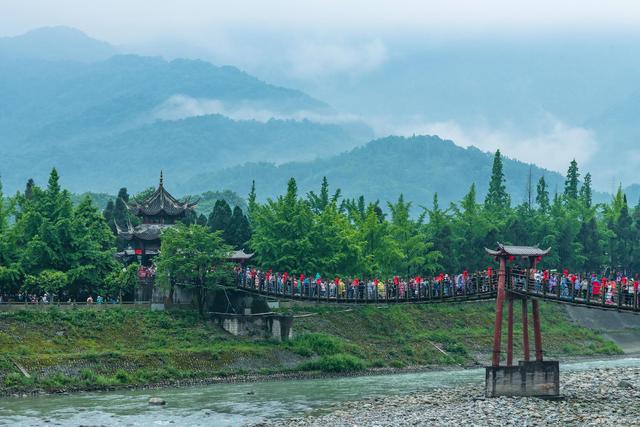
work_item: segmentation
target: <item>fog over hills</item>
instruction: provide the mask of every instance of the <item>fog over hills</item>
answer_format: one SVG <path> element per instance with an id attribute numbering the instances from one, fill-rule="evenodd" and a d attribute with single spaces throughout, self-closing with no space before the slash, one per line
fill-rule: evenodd
<path id="1" fill-rule="evenodd" d="M 547 169 L 533 167 L 534 177 L 545 174 L 554 186 L 562 187 L 562 175 L 572 157 L 578 158 L 582 172 L 593 172 L 595 188 L 607 190 L 639 181 L 634 170 L 640 158 L 637 142 L 640 135 L 640 93 L 634 77 L 640 69 L 640 59 L 629 55 L 635 45 L 631 39 L 610 46 L 605 39 L 586 48 L 576 41 L 549 47 L 549 41 L 457 45 L 432 43 L 417 47 L 419 43 L 390 51 L 388 44 L 376 42 L 364 45 L 363 66 L 348 77 L 329 60 L 327 49 L 315 49 L 316 61 L 307 65 L 329 68 L 324 74 L 298 68 L 247 66 L 260 79 L 234 66 L 216 66 L 206 60 L 216 59 L 215 52 L 194 48 L 189 56 L 207 59 L 166 58 L 131 54 L 132 48 L 96 40 L 68 26 L 36 29 L 20 36 L 0 38 L 0 172 L 6 193 L 21 188 L 30 176 L 43 183 L 52 165 L 59 168 L 64 185 L 76 192 L 90 191 L 113 192 L 126 185 L 134 192 L 153 184 L 160 168 L 185 193 L 231 188 L 245 195 L 252 178 L 258 180 L 263 197 L 282 191 L 287 176 L 298 176 L 304 189 L 315 188 L 324 174 L 347 194 L 366 193 L 369 198 L 394 199 L 401 191 L 420 204 L 428 203 L 436 191 L 444 201 L 457 200 L 474 181 L 483 194 L 491 154 L 498 147 L 515 162 L 507 161 L 509 185 L 517 200 L 524 191 L 530 162 Z M 396 139 L 385 135 L 432 134 L 454 142 L 443 143 L 439 138 Z M 274 54 L 274 64 L 291 53 Z M 265 52 L 274 47 L 265 39 Z"/>
<path id="2" fill-rule="evenodd" d="M 373 135 L 367 126 L 356 121 L 341 119 L 328 105 L 301 92 L 268 84 L 231 66 L 218 67 L 204 61 L 179 59 L 168 61 L 161 58 L 132 55 L 117 55 L 91 62 L 52 60 L 14 54 L 24 46 L 31 46 L 25 51 L 37 53 L 41 37 L 25 36 L 3 41 L 5 48 L 0 54 L 0 90 L 3 95 L 0 107 L 0 148 L 5 155 L 0 160 L 0 168 L 6 188 L 12 191 L 23 186 L 26 178 L 33 177 L 43 181 L 52 166 L 58 167 L 65 184 L 74 191 L 110 191 L 127 181 L 133 189 L 146 187 L 145 177 L 155 176 L 161 167 L 175 177 L 205 170 L 213 170 L 262 159 L 278 162 L 312 159 L 320 155 L 326 156 L 347 150 L 370 139 Z M 60 43 L 66 43 L 70 30 L 54 28 L 35 32 L 47 32 L 50 40 L 60 37 Z M 71 31 L 83 41 L 75 55 L 81 57 L 87 44 L 104 45 Z M 12 40 L 17 49 L 9 49 Z"/>

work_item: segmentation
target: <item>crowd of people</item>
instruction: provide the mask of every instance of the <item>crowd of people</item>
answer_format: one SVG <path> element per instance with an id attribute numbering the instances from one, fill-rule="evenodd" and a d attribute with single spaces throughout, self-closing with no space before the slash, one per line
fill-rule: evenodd
<path id="1" fill-rule="evenodd" d="M 301 296 L 312 298 L 367 299 L 371 300 L 380 299 L 414 299 L 432 297 L 445 297 L 468 294 L 478 292 L 489 292 L 493 286 L 494 273 L 491 268 L 472 276 L 466 271 L 456 275 L 441 274 L 431 278 L 424 278 L 419 275 L 408 278 L 396 275 L 383 280 L 378 278 L 362 279 L 355 277 L 340 277 L 326 278 L 317 273 L 313 276 L 299 275 L 290 275 L 286 272 L 274 272 L 270 269 L 266 271 L 253 268 L 245 268 L 237 267 L 238 286 L 274 294 Z"/>
<path id="2" fill-rule="evenodd" d="M 441 273 L 427 278 L 418 275 L 411 277 L 401 277 L 397 275 L 383 279 L 377 278 L 362 279 L 357 277 L 323 277 L 320 273 L 310 276 L 303 274 L 293 274 L 236 266 L 238 286 L 266 293 L 313 298 L 368 300 L 436 298 L 487 293 L 495 291 L 497 283 L 497 271 L 491 267 L 471 274 L 467 271 L 453 275 Z M 524 269 L 516 267 L 509 269 L 507 288 L 557 297 L 561 299 L 576 299 L 611 304 L 638 305 L 639 279 L 637 274 L 633 276 L 620 272 L 612 274 L 580 273 L 571 273 L 566 269 L 561 272 L 554 270 Z M 529 273 L 529 280 L 525 279 Z"/>
<path id="3" fill-rule="evenodd" d="M 155 278 L 156 274 L 156 267 L 153 263 L 151 266 L 147 266 L 141 265 L 140 266 L 137 273 L 139 278 L 142 279 L 151 278 Z"/>
<path id="4" fill-rule="evenodd" d="M 45 292 L 41 295 L 19 292 L 18 294 L 13 296 L 0 294 L 0 304 L 4 303 L 9 304 L 22 304 L 37 305 L 41 304 L 45 305 L 52 304 L 75 304 L 78 302 L 65 295 L 58 296 Z M 94 301 L 93 295 L 89 295 L 86 299 L 86 304 L 90 305 L 95 304 L 99 305 L 104 304 L 119 304 L 120 302 L 119 297 L 97 295 Z"/>

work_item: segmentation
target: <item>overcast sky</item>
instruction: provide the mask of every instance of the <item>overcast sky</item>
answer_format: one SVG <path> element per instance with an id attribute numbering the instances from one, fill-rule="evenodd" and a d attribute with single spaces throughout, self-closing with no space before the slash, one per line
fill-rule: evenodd
<path id="1" fill-rule="evenodd" d="M 178 37 L 196 43 L 204 43 L 212 37 L 219 37 L 227 31 L 244 30 L 279 32 L 297 31 L 338 34 L 369 33 L 391 34 L 417 32 L 436 32 L 459 36 L 474 33 L 525 33 L 531 31 L 591 31 L 595 29 L 608 29 L 616 31 L 638 29 L 640 22 L 640 3 L 636 0 L 539 0 L 535 1 L 461 0 L 434 1 L 430 0 L 373 0 L 359 1 L 337 0 L 273 0 L 269 1 L 165 0 L 90 0 L 2 0 L 0 10 L 0 32 L 4 35 L 15 35 L 39 26 L 66 25 L 76 27 L 95 37 L 122 44 L 168 37 Z"/>
<path id="2" fill-rule="evenodd" d="M 107 0 L 0 0 L 0 36 L 15 36 L 38 27 L 63 25 L 78 28 L 90 36 L 141 54 L 161 54 L 167 57 L 200 57 L 218 64 L 235 65 L 270 82 L 300 88 L 340 108 L 343 113 L 361 113 L 350 107 L 345 91 L 336 82 L 372 72 L 390 61 L 390 57 L 403 49 L 459 42 L 473 47 L 482 39 L 503 41 L 548 39 L 547 47 L 557 45 L 558 41 L 574 38 L 600 40 L 604 34 L 615 43 L 624 41 L 633 47 L 633 40 L 640 37 L 640 0 L 541 0 L 531 1 L 509 0 L 357 0 L 225 0 Z M 530 123 L 520 122 L 510 125 L 518 131 L 502 126 L 469 126 L 454 116 L 436 120 L 416 109 L 411 117 L 365 117 L 382 134 L 436 133 L 452 139 L 461 145 L 476 145 L 489 151 L 500 148 L 510 155 L 527 161 L 531 146 L 536 144 L 545 155 L 535 159 L 538 164 L 560 171 L 574 156 L 586 162 L 592 159 L 599 144 L 592 132 L 581 123 L 569 123 L 545 111 L 540 112 L 543 125 L 531 131 Z M 370 102 L 388 106 L 392 115 L 395 111 L 394 103 Z M 558 145 L 568 148 L 558 155 Z M 593 61 L 608 62 L 589 56 Z M 530 122 L 537 122 L 532 114 Z"/>

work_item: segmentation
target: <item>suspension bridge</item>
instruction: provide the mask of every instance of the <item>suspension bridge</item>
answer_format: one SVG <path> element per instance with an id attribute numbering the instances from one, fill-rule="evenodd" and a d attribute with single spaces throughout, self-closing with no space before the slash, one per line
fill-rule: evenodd
<path id="1" fill-rule="evenodd" d="M 238 273 L 237 287 L 247 292 L 281 300 L 294 300 L 325 304 L 411 304 L 454 303 L 496 299 L 496 305 L 492 358 L 492 364 L 486 368 L 486 395 L 490 397 L 505 396 L 526 396 L 559 397 L 559 362 L 543 360 L 539 305 L 540 300 L 612 311 L 639 312 L 638 289 L 632 286 L 616 286 L 615 291 L 589 286 L 585 289 L 575 287 L 571 282 L 563 287 L 559 282 L 552 288 L 534 276 L 538 264 L 550 250 L 527 246 L 509 246 L 498 243 L 497 250 L 486 249 L 487 253 L 500 263 L 496 272 L 471 274 L 459 285 L 453 281 L 428 281 L 375 284 L 365 281 L 347 285 L 342 289 L 321 283 L 287 280 L 278 284 L 260 277 L 252 278 L 243 270 Z M 513 356 L 513 307 L 515 299 L 521 301 L 523 340 L 523 360 L 514 365 Z M 503 307 L 507 302 L 507 338 L 506 365 L 500 366 L 503 316 Z M 528 303 L 531 299 L 535 352 L 535 361 L 530 360 Z M 527 266 L 515 265 L 516 260 Z"/>

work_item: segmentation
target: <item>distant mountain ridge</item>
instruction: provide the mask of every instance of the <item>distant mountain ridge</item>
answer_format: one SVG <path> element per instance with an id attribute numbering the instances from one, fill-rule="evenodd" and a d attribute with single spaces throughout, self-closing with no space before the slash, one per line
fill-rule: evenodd
<path id="1" fill-rule="evenodd" d="M 169 61 L 160 58 L 131 55 L 112 55 L 105 59 L 100 58 L 116 51 L 98 48 L 104 43 L 89 38 L 76 30 L 60 28 L 38 30 L 22 36 L 0 40 L 0 151 L 0 172 L 7 192 L 21 188 L 30 176 L 43 183 L 52 166 L 58 167 L 64 184 L 75 192 L 94 191 L 111 192 L 125 184 L 135 191 L 146 187 L 148 183 L 139 181 L 145 177 L 155 176 L 161 167 L 170 175 L 185 179 L 198 170 L 215 170 L 261 159 L 279 163 L 294 160 L 307 160 L 348 150 L 371 139 L 372 131 L 364 123 L 331 121 L 335 113 L 327 104 L 299 91 L 268 84 L 232 66 L 216 66 L 203 61 L 178 59 Z M 72 38 L 68 51 L 37 57 L 41 53 L 36 48 L 47 34 L 53 44 L 57 36 L 63 44 Z M 75 57 L 91 46 L 101 52 L 95 61 L 78 62 Z M 32 49 L 22 52 L 20 47 L 27 45 Z"/>
<path id="2" fill-rule="evenodd" d="M 0 57 L 24 58 L 55 61 L 60 60 L 69 60 L 83 62 L 90 62 L 104 60 L 114 55 L 118 52 L 115 47 L 106 42 L 91 38 L 78 29 L 63 26 L 45 27 L 32 30 L 24 34 L 13 37 L 0 37 Z"/>
<path id="3" fill-rule="evenodd" d="M 303 194 L 311 190 L 317 191 L 323 176 L 327 177 L 332 190 L 340 188 L 345 197 L 365 196 L 368 200 L 395 201 L 401 193 L 414 207 L 431 205 L 434 194 L 438 193 L 441 206 L 460 201 L 474 182 L 478 193 L 478 201 L 482 202 L 487 191 L 494 154 L 483 152 L 475 147 L 463 148 L 436 136 L 418 136 L 407 138 L 393 136 L 372 141 L 366 145 L 336 156 L 307 162 L 286 163 L 278 166 L 266 163 L 252 163 L 223 170 L 199 175 L 183 183 L 178 189 L 185 193 L 195 193 L 211 189 L 229 189 L 241 195 L 247 195 L 252 181 L 255 180 L 258 197 L 263 200 L 284 193 L 289 176 L 296 178 L 299 190 Z M 564 178 L 561 174 L 504 157 L 504 169 L 507 187 L 512 196 L 513 203 L 520 203 L 525 199 L 530 167 L 534 200 L 537 181 L 544 175 L 551 195 L 564 190 Z M 607 195 L 595 192 L 594 200 L 607 199 Z"/>

